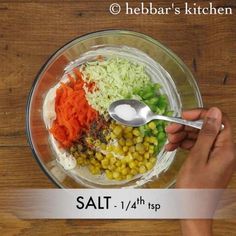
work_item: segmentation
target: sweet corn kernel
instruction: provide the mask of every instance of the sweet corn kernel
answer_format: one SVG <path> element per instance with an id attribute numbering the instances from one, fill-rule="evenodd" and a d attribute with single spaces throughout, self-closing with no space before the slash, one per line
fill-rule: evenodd
<path id="1" fill-rule="evenodd" d="M 133 175 L 132 174 L 128 174 L 126 177 L 127 180 L 129 180 L 133 178 Z"/>
<path id="2" fill-rule="evenodd" d="M 115 157 L 111 157 L 110 159 L 110 163 L 111 165 L 115 164 L 117 159 Z"/>
<path id="3" fill-rule="evenodd" d="M 134 129 L 133 130 L 133 135 L 138 137 L 142 135 L 141 134 L 140 131 L 136 128 Z"/>
<path id="4" fill-rule="evenodd" d="M 118 125 L 113 129 L 113 133 L 117 136 L 121 135 L 122 131 L 122 130 L 121 126 L 118 126 Z"/>
<path id="5" fill-rule="evenodd" d="M 143 138 L 139 136 L 139 137 L 136 138 L 136 143 L 142 143 L 143 142 Z"/>
<path id="6" fill-rule="evenodd" d="M 95 155 L 96 159 L 100 161 L 103 159 L 103 155 L 101 153 L 97 152 Z"/>
<path id="7" fill-rule="evenodd" d="M 155 157 L 151 157 L 149 161 L 151 162 L 149 163 L 155 163 L 156 162 L 156 158 Z"/>
<path id="8" fill-rule="evenodd" d="M 139 173 L 142 174 L 146 172 L 146 170 L 145 165 L 144 167 L 143 165 L 139 167 Z"/>
<path id="9" fill-rule="evenodd" d="M 113 175 L 111 171 L 106 170 L 106 177 L 109 179 L 113 179 Z"/>
<path id="10" fill-rule="evenodd" d="M 127 139 L 133 139 L 133 134 L 131 133 L 126 133 L 125 135 L 124 133 L 124 137 Z"/>
<path id="11" fill-rule="evenodd" d="M 144 158 L 147 159 L 149 159 L 150 155 L 148 152 L 144 154 Z"/>
<path id="12" fill-rule="evenodd" d="M 124 129 L 124 133 L 128 133 L 132 132 L 133 128 L 131 127 L 125 127 Z"/>
<path id="13" fill-rule="evenodd" d="M 113 172 L 113 177 L 114 179 L 118 179 L 120 177 L 120 173 L 116 171 Z"/>
<path id="14" fill-rule="evenodd" d="M 135 148 L 136 147 L 133 146 L 129 147 L 129 151 L 130 153 L 134 153 L 135 152 Z"/>
<path id="15" fill-rule="evenodd" d="M 125 144 L 125 139 L 124 138 L 120 138 L 118 141 L 119 145 L 124 146 Z"/>
<path id="16" fill-rule="evenodd" d="M 104 168 L 108 166 L 109 162 L 109 160 L 107 159 L 103 159 L 101 162 L 101 163 Z"/>
<path id="17" fill-rule="evenodd" d="M 127 175 L 128 173 L 128 169 L 127 168 L 123 168 L 122 170 L 121 168 L 121 174 L 123 175 Z"/>
<path id="18" fill-rule="evenodd" d="M 134 176 L 138 174 L 138 171 L 135 169 L 131 169 L 130 173 Z"/>
<path id="19" fill-rule="evenodd" d="M 148 161 L 145 165 L 148 170 L 151 170 L 153 167 L 153 163 L 149 162 Z"/>
<path id="20" fill-rule="evenodd" d="M 127 139 L 126 142 L 126 146 L 132 146 L 133 145 L 133 141 L 131 139 Z"/>
<path id="21" fill-rule="evenodd" d="M 124 153 L 125 151 L 126 153 L 129 149 L 129 147 L 125 146 L 123 148 Z"/>
<path id="22" fill-rule="evenodd" d="M 156 128 L 156 124 L 154 122 L 150 122 L 148 125 L 149 128 L 153 130 L 157 129 Z"/>
<path id="23" fill-rule="evenodd" d="M 136 167 L 136 163 L 133 161 L 129 163 L 129 167 L 132 169 Z"/>

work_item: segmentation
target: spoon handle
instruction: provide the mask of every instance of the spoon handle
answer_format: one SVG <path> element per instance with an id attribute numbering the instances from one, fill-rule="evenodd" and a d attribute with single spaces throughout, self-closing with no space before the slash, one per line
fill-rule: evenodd
<path id="1" fill-rule="evenodd" d="M 192 127 L 197 129 L 201 129 L 203 124 L 203 121 L 201 120 L 193 121 L 185 120 L 181 118 L 173 117 L 164 116 L 160 115 L 155 115 L 151 118 L 154 119 L 163 120 L 171 122 L 178 123 L 183 125 Z"/>
<path id="2" fill-rule="evenodd" d="M 152 118 L 153 119 L 163 120 L 175 123 L 178 123 L 183 125 L 192 127 L 197 129 L 201 129 L 203 124 L 203 120 L 199 120 L 193 121 L 185 120 L 181 118 L 175 117 L 171 117 L 159 115 L 156 115 L 152 116 Z M 224 129 L 224 125 L 222 123 L 221 128 L 222 131 Z"/>

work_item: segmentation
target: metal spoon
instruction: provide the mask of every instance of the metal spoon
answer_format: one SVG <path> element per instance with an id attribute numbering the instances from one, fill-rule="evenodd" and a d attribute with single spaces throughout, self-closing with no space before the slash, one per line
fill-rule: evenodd
<path id="1" fill-rule="evenodd" d="M 109 107 L 108 111 L 110 116 L 115 120 L 123 124 L 128 126 L 137 127 L 145 124 L 151 121 L 152 120 L 162 120 L 170 122 L 178 123 L 184 125 L 193 127 L 197 129 L 201 129 L 203 124 L 203 120 L 191 121 L 176 117 L 171 117 L 160 115 L 153 113 L 149 107 L 145 104 L 144 103 L 137 100 L 132 99 L 126 100 L 128 99 L 121 99 L 123 100 L 118 100 L 112 103 Z M 123 104 L 129 105 L 136 110 L 136 114 L 132 120 L 125 120 L 118 116 L 115 111 L 115 108 L 120 105 L 125 105 Z M 223 124 L 222 127 L 223 129 Z"/>

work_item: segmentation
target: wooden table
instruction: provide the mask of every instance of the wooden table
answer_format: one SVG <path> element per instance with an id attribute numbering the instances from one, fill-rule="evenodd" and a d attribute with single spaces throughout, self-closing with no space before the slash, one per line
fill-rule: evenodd
<path id="1" fill-rule="evenodd" d="M 142 32 L 157 39 L 178 54 L 192 71 L 200 87 L 205 106 L 217 106 L 230 115 L 234 129 L 234 135 L 236 135 L 236 22 L 235 12 L 230 16 L 191 16 L 170 14 L 169 16 L 158 15 L 154 16 L 138 16 L 121 14 L 116 16 L 111 15 L 108 10 L 112 1 L 101 0 L 97 1 L 72 0 L 68 1 L 59 0 L 55 1 L 51 0 L 1 0 L 0 5 L 0 150 L 0 188 L 51 188 L 55 187 L 43 173 L 33 158 L 26 139 L 25 128 L 25 112 L 26 100 L 31 86 L 37 72 L 46 59 L 59 47 L 75 37 L 93 31 L 111 28 L 120 28 Z M 153 235 L 180 235 L 179 223 L 175 220 L 80 220 L 22 220 L 5 215 L 0 221 L 0 235 L 105 235 L 109 236 L 126 235 L 138 235 L 142 236 Z M 236 220 L 217 220 L 214 225 L 215 235 L 236 235 Z M 236 11 L 236 0 L 217 0 L 212 2 L 217 6 L 231 6 Z M 159 6 L 169 6 L 172 1 L 152 1 Z M 236 188 L 236 175 L 234 175 L 229 187 Z M 183 1 L 175 0 L 176 6 L 183 6 Z M 202 0 L 197 2 L 203 5 L 208 2 Z M 129 1 L 133 5 L 137 5 L 137 1 Z M 124 7 L 124 1 L 118 1 Z"/>

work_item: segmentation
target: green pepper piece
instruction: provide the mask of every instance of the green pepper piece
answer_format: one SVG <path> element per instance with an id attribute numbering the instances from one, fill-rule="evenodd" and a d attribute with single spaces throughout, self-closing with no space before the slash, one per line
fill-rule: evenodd
<path id="1" fill-rule="evenodd" d="M 159 99 L 158 97 L 151 97 L 153 98 L 149 99 L 149 103 L 153 105 L 157 106 Z"/>
<path id="2" fill-rule="evenodd" d="M 145 100 L 149 99 L 153 97 L 153 93 L 149 91 L 150 92 L 143 93 L 141 97 Z"/>
<path id="3" fill-rule="evenodd" d="M 167 135 L 163 132 L 159 132 L 157 135 L 158 141 L 161 142 L 164 140 L 165 140 L 166 136 Z"/>

